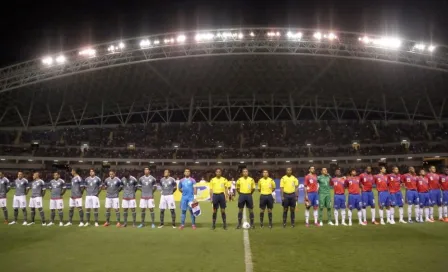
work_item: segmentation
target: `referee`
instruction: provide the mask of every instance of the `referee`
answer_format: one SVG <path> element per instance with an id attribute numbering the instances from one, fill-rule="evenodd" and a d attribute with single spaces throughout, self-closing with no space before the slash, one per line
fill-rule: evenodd
<path id="1" fill-rule="evenodd" d="M 216 176 L 212 178 L 209 185 L 210 187 L 210 200 L 213 205 L 212 227 L 213 231 L 216 227 L 217 212 L 218 208 L 221 208 L 221 214 L 223 222 L 223 227 L 225 231 L 227 229 L 226 222 L 226 215 L 225 211 L 226 205 L 226 201 L 228 197 L 227 193 L 229 186 L 229 182 L 226 178 L 222 177 L 222 171 L 219 167 L 215 172 Z"/>
<path id="2" fill-rule="evenodd" d="M 283 226 L 285 229 L 287 218 L 288 208 L 290 209 L 291 227 L 295 227 L 295 210 L 296 204 L 298 197 L 298 179 L 292 175 L 292 168 L 286 168 L 286 175 L 282 177 L 280 184 L 281 195 L 283 208 Z"/>
<path id="3" fill-rule="evenodd" d="M 252 195 L 255 190 L 255 184 L 254 179 L 248 176 L 248 169 L 244 168 L 242 171 L 242 177 L 239 178 L 236 184 L 237 191 L 239 195 L 238 202 L 238 206 L 239 210 L 238 215 L 238 222 L 237 229 L 240 229 L 242 224 L 243 211 L 244 207 L 248 207 L 249 211 L 250 224 L 253 230 L 255 228 L 254 224 L 253 201 Z"/>
<path id="4" fill-rule="evenodd" d="M 276 187 L 275 183 L 273 179 L 269 177 L 269 174 L 267 170 L 263 170 L 262 175 L 264 176 L 258 181 L 258 186 L 260 194 L 260 227 L 263 228 L 264 224 L 264 216 L 266 208 L 268 209 L 269 228 L 272 228 L 272 212 L 274 201 L 272 193 L 275 191 L 275 187 Z"/>

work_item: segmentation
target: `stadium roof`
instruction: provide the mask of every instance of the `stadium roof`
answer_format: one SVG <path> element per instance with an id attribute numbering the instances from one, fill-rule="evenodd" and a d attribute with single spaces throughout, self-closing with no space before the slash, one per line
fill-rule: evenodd
<path id="1" fill-rule="evenodd" d="M 382 37 L 349 32 L 334 32 L 304 29 L 264 28 L 243 28 L 161 34 L 100 44 L 49 56 L 0 69 L 0 127 L 19 127 L 117 124 L 165 122 L 288 120 L 338 120 L 342 119 L 367 120 L 435 120 L 440 122 L 448 117 L 445 102 L 448 96 L 448 47 L 404 40 L 392 37 Z"/>

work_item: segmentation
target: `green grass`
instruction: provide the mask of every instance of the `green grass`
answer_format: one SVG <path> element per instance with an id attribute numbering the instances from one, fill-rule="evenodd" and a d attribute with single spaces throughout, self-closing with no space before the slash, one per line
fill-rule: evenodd
<path id="1" fill-rule="evenodd" d="M 76 226 L 66 227 L 41 227 L 38 213 L 36 217 L 36 225 L 28 227 L 17 225 L 12 226 L 0 225 L 0 258 L 2 265 L 2 271 L 81 271 L 85 272 L 98 271 L 138 270 L 167 271 L 245 271 L 243 237 L 243 232 L 235 229 L 237 213 L 236 202 L 230 202 L 227 209 L 229 230 L 225 231 L 219 227 L 214 231 L 210 230 L 211 209 L 208 203 L 202 204 L 203 214 L 198 219 L 198 228 L 195 232 L 189 228 L 181 231 L 167 227 L 163 229 L 100 227 L 80 228 Z M 443 223 L 384 226 L 367 226 L 339 227 L 307 228 L 303 227 L 303 205 L 297 213 L 298 221 L 294 229 L 281 227 L 282 208 L 277 204 L 274 209 L 274 218 L 275 224 L 273 229 L 258 229 L 249 231 L 254 271 L 330 271 L 443 271 L 445 258 L 448 251 L 448 223 Z M 64 220 L 68 219 L 68 197 L 66 197 Z M 100 221 L 104 222 L 104 198 L 100 214 Z M 48 198 L 45 199 L 46 217 L 49 217 Z M 12 191 L 8 198 L 8 205 L 12 203 Z M 258 209 L 255 209 L 255 221 L 258 222 Z M 165 221 L 170 223 L 170 216 L 167 212 Z M 159 214 L 156 208 L 156 224 L 159 220 Z M 177 217 L 179 222 L 180 212 L 177 208 Z M 13 212 L 9 206 L 10 220 Z M 76 210 L 74 220 L 79 220 Z M 258 194 L 254 201 L 258 205 Z M 111 218 L 113 223 L 115 216 L 113 212 Z M 220 215 L 217 222 L 221 222 Z M 147 221 L 151 218 L 147 215 Z"/>

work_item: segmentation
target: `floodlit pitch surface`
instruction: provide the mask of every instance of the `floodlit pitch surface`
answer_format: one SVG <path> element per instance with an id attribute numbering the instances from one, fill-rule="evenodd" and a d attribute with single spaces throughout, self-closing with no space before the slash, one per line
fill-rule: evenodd
<path id="1" fill-rule="evenodd" d="M 84 228 L 77 227 L 79 216 L 75 210 L 74 225 L 70 227 L 41 227 L 39 213 L 36 214 L 36 226 L 21 226 L 21 210 L 19 214 L 19 224 L 11 226 L 0 224 L 0 256 L 2 271 L 81 271 L 85 272 L 98 271 L 227 271 L 244 271 L 253 267 L 255 272 L 317 271 L 443 271 L 446 267 L 446 254 L 448 250 L 448 223 L 434 223 L 379 226 L 369 225 L 365 227 L 358 226 L 356 218 L 352 227 L 333 227 L 326 225 L 321 228 L 313 227 L 305 228 L 303 206 L 298 209 L 296 227 L 283 229 L 281 225 L 282 211 L 280 205 L 276 204 L 274 210 L 274 218 L 275 224 L 273 230 L 259 228 L 259 208 L 255 209 L 256 229 L 248 231 L 253 265 L 246 265 L 242 230 L 235 230 L 237 215 L 236 202 L 229 202 L 227 211 L 229 228 L 226 232 L 221 227 L 221 219 L 218 214 L 217 227 L 215 231 L 210 230 L 211 214 L 211 203 L 202 203 L 203 214 L 197 220 L 198 229 L 194 231 L 190 228 L 189 216 L 187 216 L 187 227 L 182 231 L 171 228 L 169 224 L 163 229 L 152 229 L 148 227 L 149 213 L 146 217 L 147 228 L 139 229 L 130 227 L 117 229 L 113 223 L 109 228 L 91 226 Z M 101 192 L 102 206 L 100 210 L 100 224 L 104 222 L 105 213 L 104 204 L 104 192 Z M 10 221 L 13 215 L 11 205 L 13 192 L 10 192 L 8 198 Z M 64 221 L 68 220 L 68 195 L 66 193 Z M 47 194 L 45 202 L 46 217 L 49 218 L 49 203 Z M 165 222 L 170 223 L 170 213 L 166 212 Z M 156 225 L 159 221 L 159 212 L 156 208 Z M 114 224 L 115 216 L 113 212 L 110 219 Z M 179 222 L 180 212 L 177 208 L 177 221 Z M 258 197 L 256 193 L 254 202 L 258 205 Z M 160 194 L 156 193 L 156 204 Z M 136 219 L 140 220 L 139 210 Z"/>

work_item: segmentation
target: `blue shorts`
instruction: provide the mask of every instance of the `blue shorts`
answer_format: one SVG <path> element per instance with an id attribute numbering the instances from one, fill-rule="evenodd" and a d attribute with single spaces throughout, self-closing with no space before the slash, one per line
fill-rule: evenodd
<path id="1" fill-rule="evenodd" d="M 361 195 L 355 194 L 349 194 L 348 201 L 348 205 L 350 210 L 356 208 L 354 209 L 361 210 L 362 206 L 362 204 Z"/>
<path id="2" fill-rule="evenodd" d="M 419 196 L 417 192 L 418 191 L 412 190 L 407 190 L 406 193 L 407 204 L 410 205 L 419 205 Z"/>
<path id="3" fill-rule="evenodd" d="M 186 211 L 186 210 L 190 209 L 189 202 L 195 201 L 194 200 L 194 196 L 182 196 L 180 203 L 180 208 L 182 211 Z"/>
<path id="4" fill-rule="evenodd" d="M 399 192 L 390 194 L 391 204 L 391 206 L 394 206 L 403 207 L 403 196 L 400 190 Z"/>
<path id="5" fill-rule="evenodd" d="M 442 191 L 443 199 L 443 205 L 448 205 L 448 190 L 446 191 Z"/>
<path id="6" fill-rule="evenodd" d="M 253 201 L 252 194 L 245 194 L 241 193 L 239 194 L 238 203 L 238 208 L 242 209 L 242 208 L 246 207 L 249 209 L 253 209 Z"/>
<path id="7" fill-rule="evenodd" d="M 428 193 L 419 193 L 419 201 L 420 207 L 427 207 L 431 206 L 431 203 L 429 191 Z"/>
<path id="8" fill-rule="evenodd" d="M 385 207 L 389 207 L 391 204 L 391 197 L 389 192 L 387 191 L 381 191 L 383 192 L 378 192 L 378 196 L 379 200 L 378 199 L 379 207 L 381 208 Z"/>
<path id="9" fill-rule="evenodd" d="M 374 195 L 372 191 L 368 192 L 362 192 L 362 204 L 363 208 L 367 208 L 365 207 L 370 206 L 372 208 L 376 207 L 375 206 L 375 200 Z"/>
<path id="10" fill-rule="evenodd" d="M 342 195 L 335 194 L 334 197 L 334 209 L 346 209 L 346 199 L 345 195 L 342 194 Z"/>
<path id="11" fill-rule="evenodd" d="M 318 207 L 319 205 L 319 196 L 317 192 L 311 192 L 313 193 L 308 193 L 308 199 L 310 203 L 310 206 L 313 207 Z"/>
<path id="12" fill-rule="evenodd" d="M 442 204 L 442 198 L 441 191 L 439 190 L 430 190 L 429 194 L 430 194 L 431 205 L 433 206 L 434 205 L 441 206 Z"/>

